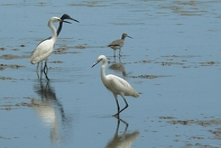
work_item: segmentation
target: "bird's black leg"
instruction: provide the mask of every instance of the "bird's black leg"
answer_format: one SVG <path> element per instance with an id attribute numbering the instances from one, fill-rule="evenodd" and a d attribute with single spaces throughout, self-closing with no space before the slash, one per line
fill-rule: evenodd
<path id="1" fill-rule="evenodd" d="M 47 75 L 46 68 L 48 69 L 47 66 L 47 61 L 45 61 L 45 65 L 43 70 L 46 78 L 49 82 L 49 79 Z"/>
<path id="2" fill-rule="evenodd" d="M 40 73 L 40 79 L 42 79 L 42 75 L 43 69 L 42 70 L 43 62 L 41 62 Z"/>
<path id="3" fill-rule="evenodd" d="M 120 109 L 119 103 L 117 97 L 117 95 L 114 95 L 117 106 L 117 113 L 112 116 L 119 117 Z"/>
<path id="4" fill-rule="evenodd" d="M 39 80 L 39 75 L 38 71 L 39 63 L 37 63 L 36 73 Z"/>
<path id="5" fill-rule="evenodd" d="M 119 62 L 121 65 L 121 57 L 119 57 Z"/>
<path id="6" fill-rule="evenodd" d="M 121 54 L 121 47 L 119 50 L 119 57 L 123 56 Z"/>
<path id="7" fill-rule="evenodd" d="M 39 64 L 38 62 L 37 65 L 36 72 L 38 72 Z"/>
<path id="8" fill-rule="evenodd" d="M 124 97 L 123 95 L 122 97 L 125 103 L 126 104 L 124 108 L 120 110 L 118 114 L 122 112 L 124 110 L 129 106 L 125 98 Z"/>
<path id="9" fill-rule="evenodd" d="M 44 70 L 44 73 L 46 77 L 46 78 L 49 82 L 49 79 L 46 72 Z"/>
<path id="10" fill-rule="evenodd" d="M 45 70 L 47 66 L 47 62 L 45 60 L 45 64 L 44 67 L 42 71 L 45 73 L 46 73 Z"/>
<path id="11" fill-rule="evenodd" d="M 48 70 L 47 61 L 45 65 L 46 67 L 45 68 L 45 72 L 48 73 Z"/>

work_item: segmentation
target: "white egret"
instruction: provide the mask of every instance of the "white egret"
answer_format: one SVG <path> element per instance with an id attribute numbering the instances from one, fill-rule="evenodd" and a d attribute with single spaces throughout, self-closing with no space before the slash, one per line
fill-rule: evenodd
<path id="1" fill-rule="evenodd" d="M 45 70 L 45 69 L 47 66 L 47 61 L 48 57 L 52 54 L 57 37 L 56 29 L 55 28 L 53 24 L 53 23 L 58 22 L 62 22 L 71 23 L 66 21 L 65 21 L 57 17 L 52 17 L 48 22 L 48 27 L 51 29 L 52 35 L 51 39 L 50 37 L 47 39 L 46 39 L 40 43 L 38 45 L 32 55 L 30 59 L 30 63 L 35 64 L 40 62 L 45 61 L 45 63 L 44 70 L 43 70 L 47 79 L 48 81 L 49 79 Z M 38 70 L 38 65 L 37 68 Z"/>
<path id="2" fill-rule="evenodd" d="M 114 51 L 114 58 L 116 55 L 116 53 L 115 53 L 118 48 L 119 50 L 119 56 L 121 56 L 121 48 L 123 47 L 124 43 L 126 37 L 133 38 L 131 37 L 125 33 L 123 33 L 121 39 L 115 40 L 108 45 L 108 47 L 112 48 Z"/>
<path id="3" fill-rule="evenodd" d="M 63 23 L 64 20 L 67 19 L 75 21 L 79 23 L 79 21 L 70 17 L 68 14 L 63 14 L 61 18 L 59 18 L 63 21 L 59 22 L 59 26 L 57 30 L 57 37 L 58 37 L 62 29 Z M 39 62 L 37 65 L 36 71 L 38 71 Z M 50 39 L 53 37 L 49 37 L 46 39 Z M 47 66 L 46 68 L 48 69 Z"/>
<path id="4" fill-rule="evenodd" d="M 117 106 L 117 113 L 113 116 L 117 116 L 118 117 L 120 113 L 121 112 L 127 108 L 129 106 L 124 96 L 132 96 L 136 98 L 140 96 L 139 95 L 132 87 L 127 81 L 117 76 L 111 74 L 107 75 L 105 73 L 105 69 L 108 63 L 106 56 L 102 55 L 100 55 L 97 60 L 98 61 L 91 66 L 93 67 L 97 64 L 102 61 L 103 63 L 101 67 L 101 79 L 105 87 L 112 92 L 116 102 Z M 124 108 L 120 110 L 120 107 L 118 102 L 117 95 L 120 95 L 123 99 L 125 103 L 126 104 Z"/>

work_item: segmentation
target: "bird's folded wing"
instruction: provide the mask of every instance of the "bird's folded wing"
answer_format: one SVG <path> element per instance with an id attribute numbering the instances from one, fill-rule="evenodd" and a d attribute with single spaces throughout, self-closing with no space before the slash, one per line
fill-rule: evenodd
<path id="1" fill-rule="evenodd" d="M 132 88 L 129 83 L 121 78 L 115 76 L 113 79 L 112 78 L 110 83 L 113 88 L 118 91 L 123 93 L 127 93 L 130 92 L 131 88 Z"/>
<path id="2" fill-rule="evenodd" d="M 113 41 L 113 42 L 108 45 L 110 46 L 122 46 L 123 45 L 123 41 L 121 40 L 117 40 Z"/>
<path id="3" fill-rule="evenodd" d="M 39 44 L 31 57 L 31 59 L 32 63 L 36 63 L 45 59 L 49 57 L 48 56 L 53 52 L 53 48 L 54 44 L 53 47 L 51 44 L 47 44 L 48 42 L 49 41 L 45 41 L 43 42 L 40 44 Z"/>

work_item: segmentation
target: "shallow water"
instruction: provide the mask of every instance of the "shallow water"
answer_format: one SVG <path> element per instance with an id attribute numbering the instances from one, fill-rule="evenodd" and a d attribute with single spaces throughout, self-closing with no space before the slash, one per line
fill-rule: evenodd
<path id="1" fill-rule="evenodd" d="M 0 147 L 95 147 L 131 147 L 135 148 L 150 147 L 221 147 L 221 117 L 220 110 L 221 96 L 220 64 L 221 0 L 192 0 L 166 1 L 162 0 L 136 1 L 70 1 L 61 2 L 43 1 L 11 1 L 0 2 L 0 11 L 3 17 L 1 21 L 0 30 L 0 83 L 1 91 L 0 96 L 1 102 L 0 106 L 1 126 Z M 65 13 L 80 21 L 80 23 L 65 24 L 55 46 L 55 52 L 48 61 L 50 83 L 44 78 L 40 81 L 35 71 L 36 66 L 29 63 L 29 58 L 32 52 L 40 41 L 50 36 L 50 31 L 47 26 L 48 19 L 53 16 L 60 16 Z M 109 58 L 109 65 L 107 72 L 123 77 L 137 90 L 140 95 L 138 99 L 127 97 L 129 108 L 122 112 L 119 120 L 111 116 L 117 111 L 113 95 L 105 89 L 100 79 L 100 64 L 93 68 L 91 67 L 101 53 Z M 134 39 L 127 38 L 125 45 L 122 49 L 123 56 L 114 58 L 112 50 L 105 46 L 113 40 L 119 38 L 124 31 Z M 121 107 L 124 103 L 119 96 Z"/>

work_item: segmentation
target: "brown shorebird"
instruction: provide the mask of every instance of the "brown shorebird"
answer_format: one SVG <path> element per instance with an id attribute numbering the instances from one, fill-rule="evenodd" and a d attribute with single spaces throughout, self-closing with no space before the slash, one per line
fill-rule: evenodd
<path id="1" fill-rule="evenodd" d="M 121 48 L 123 47 L 125 38 L 127 37 L 131 38 L 133 37 L 131 37 L 125 33 L 123 33 L 121 39 L 115 40 L 107 46 L 111 48 L 114 50 L 114 58 L 116 55 L 115 51 L 118 49 L 119 49 L 119 56 L 121 56 Z"/>

